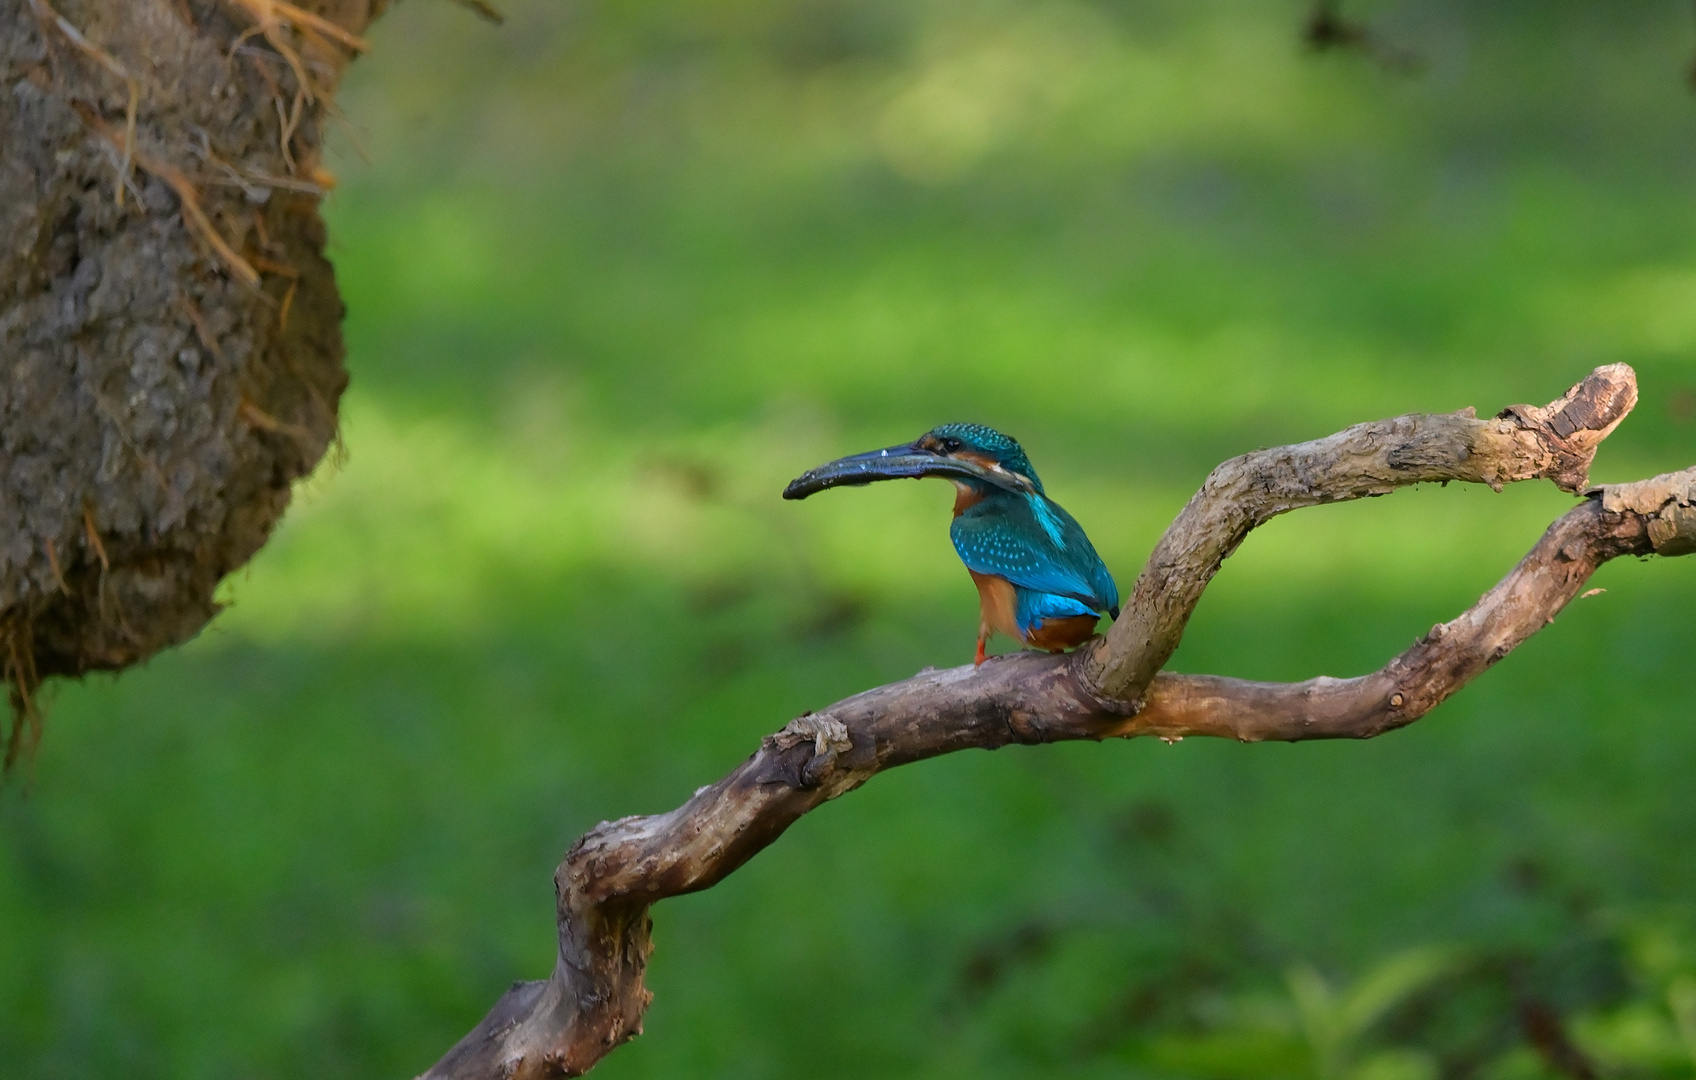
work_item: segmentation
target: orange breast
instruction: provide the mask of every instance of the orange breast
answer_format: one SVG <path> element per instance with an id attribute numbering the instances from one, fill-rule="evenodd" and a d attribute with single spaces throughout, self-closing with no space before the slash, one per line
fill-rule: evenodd
<path id="1" fill-rule="evenodd" d="M 980 605 L 983 621 L 995 630 L 1015 640 L 1021 640 L 1016 621 L 1016 598 L 1014 586 L 1004 578 L 969 571 L 980 595 Z"/>
<path id="2" fill-rule="evenodd" d="M 953 515 L 957 517 L 969 508 L 984 498 L 984 493 L 965 483 L 956 480 L 952 482 L 956 488 L 956 499 L 953 510 Z"/>

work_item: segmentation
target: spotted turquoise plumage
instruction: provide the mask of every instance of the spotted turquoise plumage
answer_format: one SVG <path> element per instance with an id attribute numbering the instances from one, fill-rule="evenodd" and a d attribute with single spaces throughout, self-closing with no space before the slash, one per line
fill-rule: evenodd
<path id="1" fill-rule="evenodd" d="M 1105 611 L 1117 617 L 1119 598 L 1115 582 L 1076 519 L 1040 491 L 1026 495 L 995 489 L 956 516 L 949 532 L 960 559 L 972 572 L 1004 578 L 1014 586 L 1018 604 L 1018 625 L 1025 633 L 1044 619 L 1085 615 Z"/>

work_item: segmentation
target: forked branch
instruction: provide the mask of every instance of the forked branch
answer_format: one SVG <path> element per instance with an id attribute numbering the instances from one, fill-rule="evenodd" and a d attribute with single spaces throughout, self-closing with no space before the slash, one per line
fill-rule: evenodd
<path id="1" fill-rule="evenodd" d="M 603 823 L 578 840 L 556 872 L 558 956 L 550 979 L 515 984 L 483 1021 L 424 1076 L 432 1080 L 576 1076 L 641 1030 L 653 902 L 712 886 L 776 839 L 803 814 L 889 768 L 963 749 L 1115 737 L 1211 735 L 1248 741 L 1371 737 L 1415 721 L 1553 619 L 1604 561 L 1623 555 L 1680 555 L 1696 549 L 1696 468 L 1634 484 L 1586 490 L 1588 467 L 1597 446 L 1636 403 L 1635 375 L 1627 365 L 1603 366 L 1548 407 L 1513 406 L 1487 421 L 1471 414 L 1413 415 L 1353 427 L 1325 439 L 1243 455 L 1217 467 L 1162 537 L 1111 632 L 1069 656 L 1023 653 L 993 659 L 982 667 L 927 671 L 792 720 L 737 769 L 668 814 Z M 1433 630 L 1378 671 L 1360 678 L 1277 684 L 1161 672 L 1209 580 L 1253 528 L 1288 509 L 1379 495 L 1416 482 L 1468 481 L 1493 486 L 1538 477 L 1587 498 L 1556 521 L 1519 565 L 1467 612 Z"/>

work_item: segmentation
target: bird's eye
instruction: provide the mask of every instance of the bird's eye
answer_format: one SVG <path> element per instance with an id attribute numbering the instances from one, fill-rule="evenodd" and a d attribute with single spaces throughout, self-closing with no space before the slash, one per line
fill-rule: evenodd
<path id="1" fill-rule="evenodd" d="M 951 453 L 959 451 L 963 446 L 962 441 L 957 438 L 949 437 L 942 440 L 941 447 L 945 452 Z"/>

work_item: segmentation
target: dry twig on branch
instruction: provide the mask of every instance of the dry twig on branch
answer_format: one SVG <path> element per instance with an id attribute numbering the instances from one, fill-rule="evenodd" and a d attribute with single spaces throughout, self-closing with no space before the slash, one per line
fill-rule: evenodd
<path id="1" fill-rule="evenodd" d="M 1513 406 L 1487 421 L 1472 414 L 1412 415 L 1360 425 L 1321 440 L 1242 455 L 1219 466 L 1165 532 L 1110 633 L 1070 655 L 1018 653 L 877 688 L 791 721 L 732 773 L 670 813 L 603 823 L 578 840 L 556 872 L 558 956 L 550 979 L 515 984 L 481 1023 L 425 1074 L 426 1080 L 576 1076 L 638 1032 L 650 995 L 643 985 L 655 901 L 713 886 L 782 834 L 797 818 L 887 769 L 962 749 L 1115 737 L 1212 735 L 1248 741 L 1372 737 L 1420 718 L 1555 617 L 1603 562 L 1624 555 L 1680 555 L 1696 550 L 1696 467 L 1634 484 L 1587 489 L 1587 471 L 1596 448 L 1637 402 L 1634 372 L 1622 364 L 1601 367 L 1548 407 Z M 1161 672 L 1209 580 L 1253 528 L 1290 509 L 1379 495 L 1417 482 L 1466 481 L 1490 485 L 1545 478 L 1585 499 L 1553 523 L 1529 554 L 1472 608 L 1429 633 L 1370 676 L 1280 684 Z"/>

